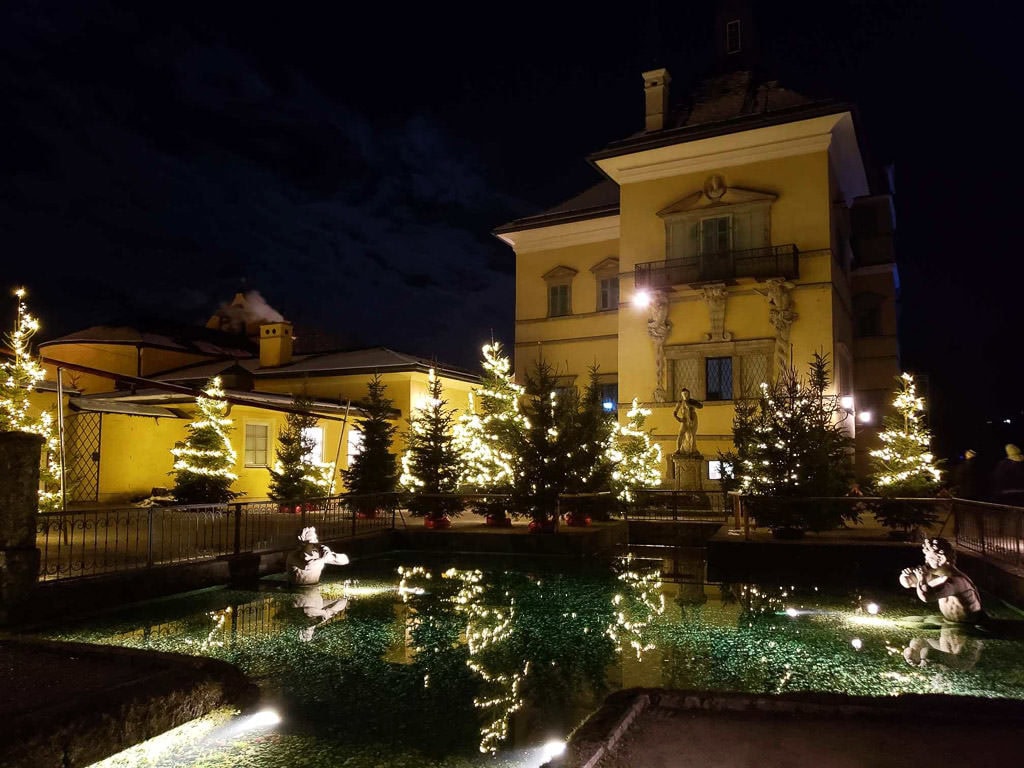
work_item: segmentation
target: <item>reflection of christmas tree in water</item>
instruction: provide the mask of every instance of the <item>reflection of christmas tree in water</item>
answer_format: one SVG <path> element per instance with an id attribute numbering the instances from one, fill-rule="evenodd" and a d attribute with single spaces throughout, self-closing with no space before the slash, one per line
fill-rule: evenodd
<path id="1" fill-rule="evenodd" d="M 627 644 L 636 653 L 638 661 L 642 661 L 643 653 L 654 649 L 655 645 L 645 638 L 646 630 L 658 616 L 664 613 L 665 607 L 664 596 L 661 591 L 662 583 L 659 568 L 639 569 L 632 554 L 628 554 L 618 560 L 617 577 L 624 590 L 613 596 L 614 621 L 607 628 L 605 633 L 615 643 L 616 651 L 620 653 Z"/>
<path id="2" fill-rule="evenodd" d="M 474 707 L 491 712 L 491 721 L 481 728 L 480 752 L 493 754 L 507 738 L 510 716 L 524 704 L 519 694 L 521 681 L 529 673 L 530 661 L 517 662 L 509 673 L 498 669 L 510 667 L 500 648 L 512 635 L 515 618 L 514 599 L 508 591 L 503 593 L 508 605 L 497 606 L 484 603 L 483 573 L 477 570 L 472 571 L 449 569 L 442 576 L 460 582 L 459 592 L 452 598 L 456 611 L 467 618 L 465 633 L 469 651 L 467 665 L 484 682 L 482 695 L 474 697 Z M 497 596 L 497 590 L 492 590 L 491 599 Z"/>

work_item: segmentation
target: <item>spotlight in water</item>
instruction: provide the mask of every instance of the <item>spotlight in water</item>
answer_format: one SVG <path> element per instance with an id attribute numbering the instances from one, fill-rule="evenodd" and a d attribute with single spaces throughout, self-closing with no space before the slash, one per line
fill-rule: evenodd
<path id="1" fill-rule="evenodd" d="M 857 638 L 853 638 L 851 642 L 852 647 L 857 650 L 861 649 L 863 644 L 861 639 Z"/>
<path id="2" fill-rule="evenodd" d="M 790 607 L 792 608 L 787 608 L 785 611 L 786 615 L 787 615 L 791 617 L 796 617 L 799 613 L 797 609 Z"/>
<path id="3" fill-rule="evenodd" d="M 633 305 L 638 308 L 646 308 L 651 303 L 651 297 L 649 292 L 645 290 L 639 290 L 634 293 L 632 300 Z"/>
<path id="4" fill-rule="evenodd" d="M 248 717 L 242 725 L 242 730 L 248 730 L 273 726 L 281 723 L 281 718 L 277 711 L 272 709 L 264 709 Z"/>
<path id="5" fill-rule="evenodd" d="M 541 751 L 543 761 L 546 762 L 563 754 L 566 749 L 566 743 L 562 740 L 554 739 L 556 740 L 551 740 L 544 744 Z"/>
<path id="6" fill-rule="evenodd" d="M 872 615 L 876 615 L 880 612 L 880 607 L 876 603 L 872 602 L 866 605 L 866 610 L 868 614 Z"/>

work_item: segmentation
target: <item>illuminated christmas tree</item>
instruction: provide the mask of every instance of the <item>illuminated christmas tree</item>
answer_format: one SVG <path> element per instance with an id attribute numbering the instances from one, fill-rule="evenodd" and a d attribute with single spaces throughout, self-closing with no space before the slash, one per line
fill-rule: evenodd
<path id="1" fill-rule="evenodd" d="M 187 426 L 188 434 L 185 441 L 177 443 L 171 452 L 175 459 L 171 473 L 177 477 L 173 495 L 177 502 L 184 504 L 223 503 L 230 501 L 240 494 L 231 490 L 231 486 L 238 476 L 233 472 L 238 457 L 228 437 L 232 427 L 232 420 L 226 417 L 227 405 L 219 376 L 215 377 L 208 382 L 203 395 L 195 398 L 199 413 L 195 421 Z"/>
<path id="2" fill-rule="evenodd" d="M 38 320 L 30 314 L 25 302 L 26 290 L 22 287 L 13 292 L 17 299 L 17 314 L 13 331 L 5 338 L 14 357 L 6 360 L 0 366 L 0 431 L 18 431 L 39 434 L 43 439 L 44 456 L 40 471 L 41 488 L 39 492 L 39 506 L 42 511 L 56 510 L 61 506 L 61 476 L 59 439 L 52 414 L 45 410 L 35 416 L 31 416 L 31 395 L 45 376 L 44 369 L 32 353 L 31 339 L 40 327 Z"/>
<path id="3" fill-rule="evenodd" d="M 502 495 L 510 495 L 520 472 L 520 457 L 528 423 L 520 408 L 519 402 L 525 390 L 514 381 L 509 359 L 503 355 L 500 342 L 483 346 L 482 385 L 470 394 L 470 409 L 459 418 L 454 430 L 454 445 L 461 457 L 463 471 L 458 483 L 461 490 L 476 494 L 492 493 Z M 478 514 L 503 516 L 505 502 L 484 500 L 473 506 Z"/>
<path id="4" fill-rule="evenodd" d="M 878 436 L 882 444 L 880 448 L 870 452 L 876 490 L 882 497 L 932 497 L 939 488 L 941 473 L 937 461 L 930 450 L 932 437 L 924 422 L 925 401 L 917 393 L 913 375 L 904 372 L 897 380 L 897 388 L 893 404 L 895 411 L 883 420 L 883 428 Z M 938 520 L 938 512 L 934 504 L 916 504 L 909 502 L 882 503 L 876 515 L 886 526 L 908 531 L 914 527 L 929 525 Z"/>
<path id="5" fill-rule="evenodd" d="M 840 504 L 779 502 L 778 498 L 809 497 L 838 497 L 847 495 L 853 479 L 852 456 L 853 442 L 843 423 L 846 417 L 838 395 L 828 392 L 831 381 L 827 358 L 817 352 L 809 366 L 808 380 L 801 379 L 792 367 L 786 368 L 772 385 L 762 384 L 760 397 L 755 402 L 737 403 L 733 437 L 736 452 L 722 455 L 724 462 L 731 465 L 734 475 L 732 486 L 751 496 L 773 497 L 771 501 L 752 503 L 759 524 L 773 529 L 826 530 L 838 526 L 845 519 L 857 519 L 852 507 Z"/>
<path id="6" fill-rule="evenodd" d="M 455 447 L 453 433 L 455 409 L 448 408 L 448 401 L 443 398 L 443 386 L 432 368 L 429 377 L 427 402 L 420 408 L 414 409 L 408 421 L 409 428 L 405 434 L 407 449 L 402 458 L 402 472 L 399 483 L 412 494 L 407 506 L 412 514 L 436 519 L 457 514 L 460 508 L 459 500 L 451 498 L 438 498 L 439 494 L 453 494 L 457 491 L 461 471 L 460 456 Z"/>
<path id="7" fill-rule="evenodd" d="M 359 450 L 353 457 L 348 468 L 341 471 L 348 493 L 358 498 L 353 502 L 360 513 L 370 514 L 391 500 L 382 495 L 392 494 L 396 489 L 398 474 L 397 458 L 391 451 L 393 440 L 397 429 L 392 420 L 394 416 L 393 402 L 385 396 L 386 386 L 376 373 L 367 384 L 368 396 L 362 407 L 365 416 L 357 422 L 356 427 L 361 435 Z"/>
<path id="8" fill-rule="evenodd" d="M 289 413 L 286 417 L 286 426 L 279 436 L 276 460 L 270 471 L 271 478 L 268 495 L 273 501 L 297 501 L 328 496 L 330 492 L 334 470 L 334 462 L 326 463 L 319 460 L 313 455 L 318 443 L 309 431 L 317 425 L 318 418 L 308 412 L 312 405 L 311 399 L 295 398 L 295 408 L 303 409 L 304 413 Z"/>
<path id="9" fill-rule="evenodd" d="M 641 488 L 657 487 L 661 481 L 662 451 L 657 443 L 652 444 L 649 430 L 644 429 L 645 421 L 652 411 L 638 406 L 638 400 L 634 397 L 624 425 L 615 423 L 610 445 L 605 454 L 612 467 L 610 485 L 619 500 L 627 503 L 634 500 L 634 492 Z"/>

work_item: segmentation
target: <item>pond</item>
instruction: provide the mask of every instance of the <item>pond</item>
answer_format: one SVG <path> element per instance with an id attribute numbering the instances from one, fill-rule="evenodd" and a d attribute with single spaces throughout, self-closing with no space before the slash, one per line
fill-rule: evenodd
<path id="1" fill-rule="evenodd" d="M 883 696 L 905 693 L 934 693 L 1024 699 L 1024 641 L 941 630 L 913 630 L 898 623 L 929 609 L 906 591 L 837 590 L 789 584 L 711 584 L 662 580 L 661 562 L 628 555 L 600 568 L 502 567 L 499 563 L 433 562 L 415 559 L 367 561 L 329 572 L 320 586 L 293 590 L 275 576 L 253 591 L 213 589 L 149 603 L 96 621 L 46 632 L 47 637 L 217 657 L 236 664 L 256 681 L 282 721 L 243 729 L 244 719 L 221 714 L 194 726 L 184 738 L 103 763 L 128 766 L 373 766 L 530 767 L 542 764 L 544 743 L 564 737 L 617 689 L 639 686 L 773 693 L 805 690 Z M 1012 608 L 986 595 L 988 612 L 1009 620 L 1023 618 Z"/>

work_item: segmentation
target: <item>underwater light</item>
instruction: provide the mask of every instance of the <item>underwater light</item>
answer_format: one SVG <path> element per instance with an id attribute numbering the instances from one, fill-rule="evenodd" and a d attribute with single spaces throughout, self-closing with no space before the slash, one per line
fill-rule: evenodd
<path id="1" fill-rule="evenodd" d="M 791 617 L 795 617 L 799 615 L 799 611 L 797 609 L 790 607 L 785 610 L 786 615 Z"/>
<path id="2" fill-rule="evenodd" d="M 866 605 L 866 612 L 872 615 L 877 615 L 880 610 L 879 604 L 871 602 Z"/>
<path id="3" fill-rule="evenodd" d="M 549 741 L 544 744 L 541 750 L 542 754 L 542 758 L 545 762 L 561 755 L 566 751 L 566 744 L 563 740 L 555 739 Z"/>
<path id="4" fill-rule="evenodd" d="M 861 638 L 854 638 L 851 640 L 851 644 L 854 649 L 859 650 L 862 648 L 863 644 Z"/>
<path id="5" fill-rule="evenodd" d="M 240 725 L 239 730 L 247 730 L 272 726 L 280 723 L 282 718 L 276 710 L 272 709 L 265 709 L 246 717 Z"/>

